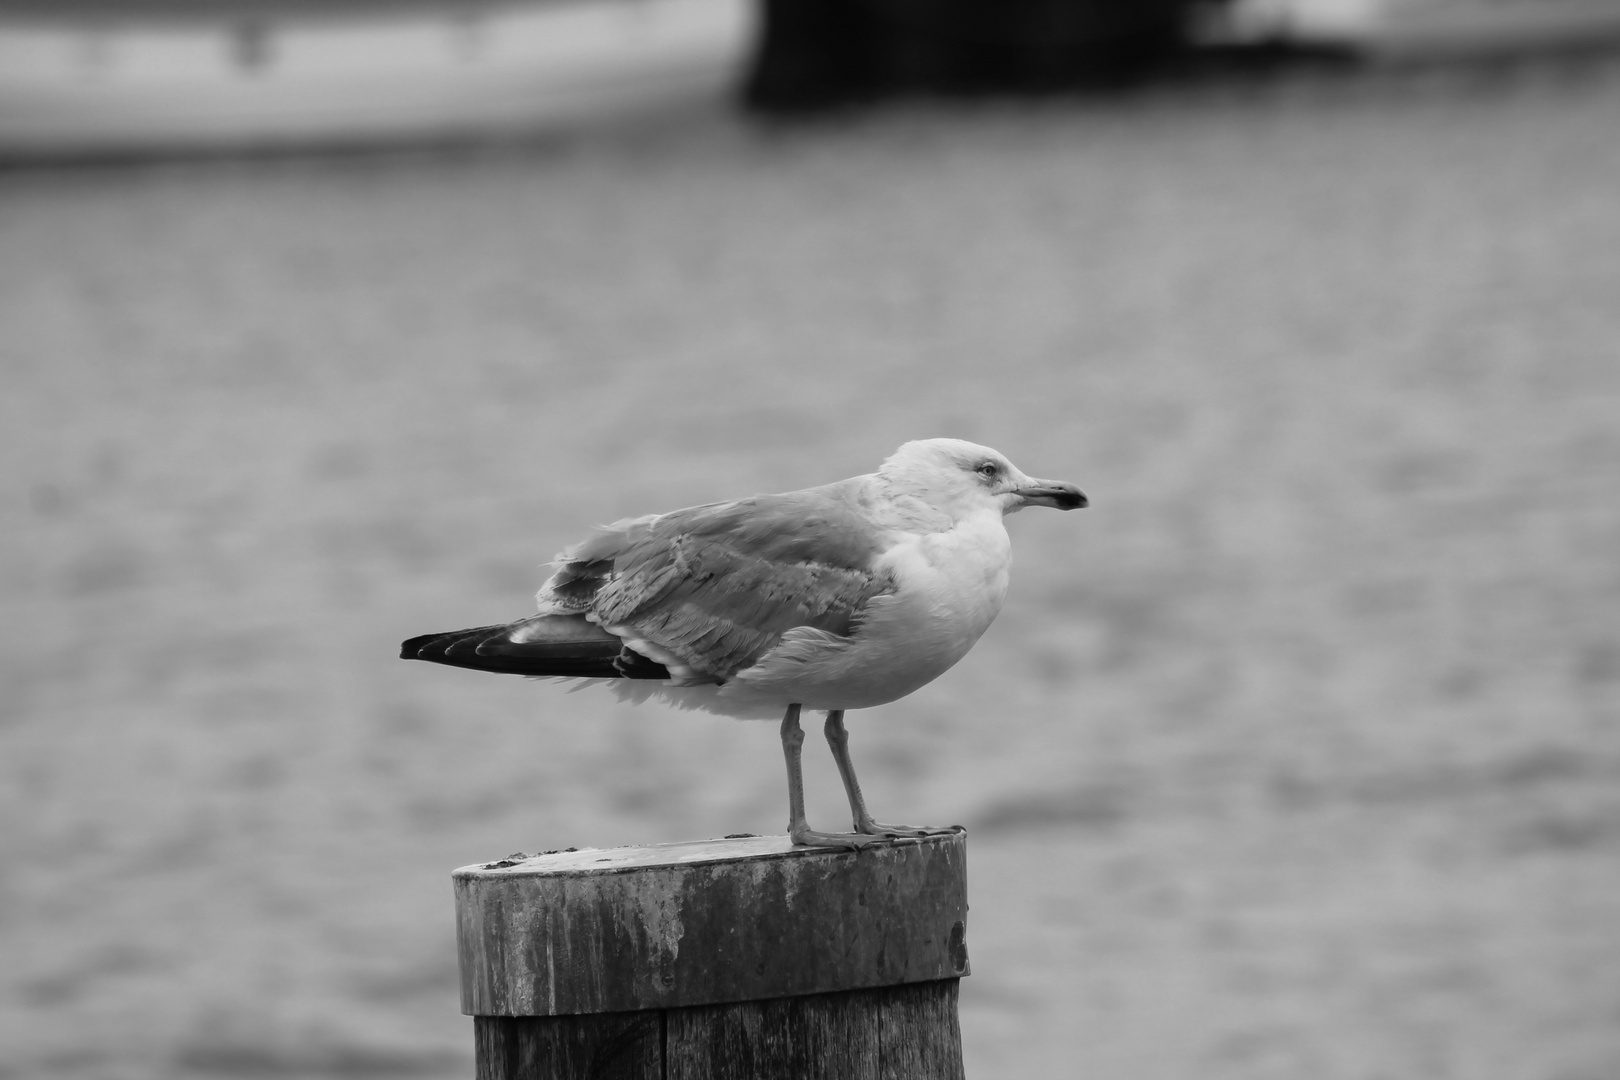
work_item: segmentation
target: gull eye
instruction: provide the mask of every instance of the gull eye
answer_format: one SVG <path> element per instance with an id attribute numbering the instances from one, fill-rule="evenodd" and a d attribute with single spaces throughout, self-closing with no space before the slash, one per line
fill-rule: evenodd
<path id="1" fill-rule="evenodd" d="M 975 472 L 984 478 L 993 480 L 998 476 L 1000 469 L 994 462 L 987 461 L 976 467 Z"/>

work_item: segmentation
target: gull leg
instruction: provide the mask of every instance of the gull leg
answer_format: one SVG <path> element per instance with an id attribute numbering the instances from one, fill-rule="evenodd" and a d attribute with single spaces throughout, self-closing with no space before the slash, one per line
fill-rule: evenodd
<path id="1" fill-rule="evenodd" d="M 831 846 L 857 850 L 878 841 L 874 835 L 821 833 L 810 829 L 805 813 L 802 773 L 802 745 L 805 737 L 799 723 L 801 708 L 800 704 L 792 704 L 787 707 L 781 726 L 781 737 L 788 774 L 790 815 L 789 834 L 793 844 L 799 846 Z"/>
<path id="2" fill-rule="evenodd" d="M 848 749 L 849 736 L 843 722 L 843 710 L 829 710 L 824 731 L 842 779 L 850 805 L 855 830 L 861 834 L 894 837 L 917 837 L 946 834 L 957 831 L 960 827 L 941 828 L 922 826 L 884 824 L 874 821 L 867 809 Z"/>

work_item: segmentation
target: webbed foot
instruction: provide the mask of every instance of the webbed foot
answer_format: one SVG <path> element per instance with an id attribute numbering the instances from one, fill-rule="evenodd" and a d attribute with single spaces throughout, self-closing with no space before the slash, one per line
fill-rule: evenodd
<path id="1" fill-rule="evenodd" d="M 919 838 L 940 835 L 948 835 L 965 832 L 965 827 L 957 825 L 942 827 L 922 826 L 902 824 L 887 824 L 868 819 L 863 822 L 856 822 L 856 830 L 862 834 L 893 838 Z"/>

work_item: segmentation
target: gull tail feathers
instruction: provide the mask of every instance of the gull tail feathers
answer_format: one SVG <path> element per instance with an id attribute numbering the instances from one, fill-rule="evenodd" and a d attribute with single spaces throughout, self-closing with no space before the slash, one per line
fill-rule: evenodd
<path id="1" fill-rule="evenodd" d="M 402 643 L 400 658 L 420 660 L 476 670 L 536 677 L 566 677 L 620 679 L 669 679 L 668 669 L 624 647 L 620 640 L 578 615 L 545 615 L 510 623 L 417 636 Z"/>

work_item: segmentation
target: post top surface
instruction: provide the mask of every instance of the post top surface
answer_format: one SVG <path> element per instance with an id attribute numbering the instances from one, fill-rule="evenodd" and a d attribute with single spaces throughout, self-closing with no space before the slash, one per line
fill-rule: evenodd
<path id="1" fill-rule="evenodd" d="M 842 857 L 849 853 L 831 848 L 794 847 L 787 835 L 742 836 L 651 845 L 634 845 L 610 848 L 592 848 L 542 853 L 520 859 L 505 858 L 459 868 L 452 873 L 457 879 L 482 879 L 535 876 L 593 874 L 620 872 L 631 869 L 776 858 L 797 858 L 821 856 Z M 895 845 L 921 843 L 938 838 L 894 840 Z"/>
<path id="2" fill-rule="evenodd" d="M 454 873 L 464 1011 L 472 1015 L 555 1016 L 758 1000 L 959 977 L 966 974 L 966 836 L 956 833 L 876 844 L 857 851 L 793 846 L 787 836 L 761 836 L 545 853 L 464 867 Z"/>

